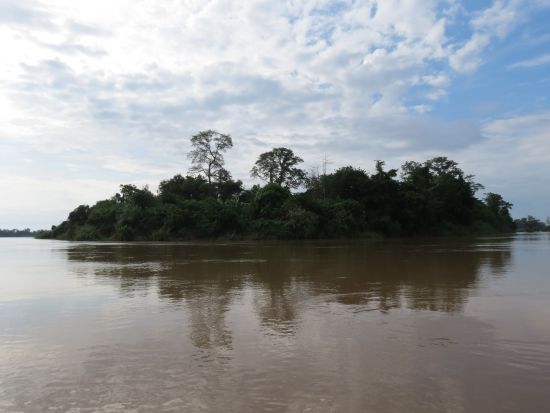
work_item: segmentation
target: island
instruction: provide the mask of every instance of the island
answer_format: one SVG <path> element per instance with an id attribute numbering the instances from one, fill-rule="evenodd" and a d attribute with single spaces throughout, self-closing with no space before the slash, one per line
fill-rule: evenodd
<path id="1" fill-rule="evenodd" d="M 234 145 L 231 136 L 207 129 L 191 137 L 192 150 L 188 155 L 192 165 L 187 176 L 180 175 L 161 181 L 155 194 L 146 186 L 141 188 L 128 184 L 120 186 L 120 191 L 109 199 L 101 200 L 92 206 L 81 205 L 74 209 L 62 223 L 40 233 L 39 237 L 66 240 L 114 240 L 127 241 L 211 239 L 308 239 L 376 236 L 459 235 L 511 232 L 516 228 L 510 213 L 511 205 L 499 194 L 488 192 L 480 199 L 475 196 L 484 187 L 460 169 L 456 162 L 445 157 L 437 157 L 421 162 L 407 161 L 398 169 L 386 169 L 384 161 L 376 160 L 373 174 L 353 166 L 342 167 L 331 173 L 303 170 L 298 166 L 304 161 L 289 148 L 279 147 L 261 154 L 251 169 L 251 176 L 263 180 L 265 184 L 244 188 L 242 181 L 233 179 L 230 172 L 224 168 L 224 153 Z"/>

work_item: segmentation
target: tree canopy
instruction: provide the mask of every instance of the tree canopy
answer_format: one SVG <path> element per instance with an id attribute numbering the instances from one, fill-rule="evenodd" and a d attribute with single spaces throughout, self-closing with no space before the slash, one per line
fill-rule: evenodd
<path id="1" fill-rule="evenodd" d="M 516 229 L 521 232 L 533 232 L 550 231 L 550 218 L 548 218 L 546 224 L 537 218 L 531 215 L 527 215 L 529 216 L 519 219 L 515 220 Z"/>
<path id="2" fill-rule="evenodd" d="M 191 138 L 191 144 L 193 149 L 189 152 L 188 156 L 192 163 L 192 167 L 188 170 L 192 174 L 204 174 L 205 177 L 209 184 L 219 179 L 219 177 L 225 175 L 223 167 L 225 163 L 223 153 L 234 146 L 230 135 L 220 133 L 213 130 L 206 130 L 198 133 Z"/>
<path id="3" fill-rule="evenodd" d="M 302 169 L 295 166 L 303 162 L 303 159 L 295 155 L 291 149 L 282 147 L 274 148 L 270 151 L 261 154 L 251 170 L 251 176 L 265 181 L 270 183 L 274 183 L 287 188 L 297 188 L 305 182 L 306 174 Z"/>
<path id="4" fill-rule="evenodd" d="M 263 186 L 256 185 L 247 189 L 224 168 L 223 153 L 233 145 L 230 136 L 210 130 L 201 132 L 191 138 L 193 148 L 189 155 L 194 173 L 188 176 L 177 175 L 160 183 L 156 194 L 147 187 L 140 188 L 134 185 L 121 185 L 119 193 L 92 206 L 80 205 L 68 214 L 68 219 L 39 236 L 47 238 L 89 240 L 173 240 L 203 238 L 322 238 L 363 236 L 370 234 L 401 235 L 475 234 L 514 231 L 515 225 L 528 231 L 548 228 L 534 217 L 513 222 L 510 214 L 511 204 L 495 193 L 488 193 L 480 200 L 475 194 L 483 187 L 460 169 L 457 163 L 445 157 L 437 157 L 421 162 L 407 161 L 398 169 L 387 169 L 383 160 L 375 161 L 372 173 L 353 166 L 344 166 L 331 173 L 308 175 L 297 166 L 304 161 L 290 149 L 280 147 L 261 154 L 250 173 L 268 183 Z M 301 186 L 306 189 L 301 192 L 290 192 Z"/>

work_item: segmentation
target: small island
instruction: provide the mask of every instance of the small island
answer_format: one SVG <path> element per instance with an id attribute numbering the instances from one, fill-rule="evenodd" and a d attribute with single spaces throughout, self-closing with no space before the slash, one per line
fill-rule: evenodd
<path id="1" fill-rule="evenodd" d="M 70 213 L 67 220 L 41 233 L 38 237 L 68 240 L 115 240 L 126 241 L 212 239 L 305 239 L 377 236 L 460 235 L 506 232 L 514 232 L 515 224 L 510 214 L 511 204 L 495 193 L 488 193 L 480 200 L 474 195 L 483 187 L 459 168 L 457 163 L 445 157 L 438 157 L 422 162 L 405 162 L 400 169 L 386 169 L 383 161 L 376 161 L 374 174 L 352 166 L 343 167 L 332 173 L 319 173 L 315 170 L 308 173 L 298 166 L 304 161 L 289 148 L 279 147 L 260 155 L 251 170 L 252 177 L 264 180 L 266 184 L 244 189 L 242 181 L 233 179 L 230 172 L 224 168 L 224 153 L 234 145 L 231 136 L 207 129 L 191 137 L 192 150 L 189 154 L 192 166 L 187 176 L 177 175 L 161 182 L 156 195 L 147 187 L 139 188 L 134 185 L 121 185 L 119 193 L 92 206 L 80 205 Z"/>

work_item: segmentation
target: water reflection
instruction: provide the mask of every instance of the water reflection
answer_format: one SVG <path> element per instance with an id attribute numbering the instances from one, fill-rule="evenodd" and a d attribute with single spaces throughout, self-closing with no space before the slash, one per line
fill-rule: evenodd
<path id="1" fill-rule="evenodd" d="M 193 328 L 191 335 L 196 347 L 231 346 L 231 333 L 225 324 L 224 315 L 231 307 L 234 299 L 248 293 L 252 295 L 253 308 L 262 325 L 280 333 L 292 333 L 301 313 L 309 306 L 329 305 L 335 303 L 347 306 L 354 312 L 371 311 L 387 313 L 394 309 L 401 309 L 457 313 L 461 312 L 470 295 L 475 293 L 483 274 L 499 275 L 505 273 L 511 259 L 510 240 L 505 238 L 491 243 L 476 244 L 463 239 L 441 245 L 433 241 L 350 242 L 340 243 L 316 242 L 300 243 L 158 244 L 82 244 L 72 245 L 64 251 L 74 271 L 82 277 L 92 277 L 100 282 L 117 285 L 124 297 L 136 294 L 157 294 L 159 299 L 175 305 L 182 302 L 190 311 Z"/>
<path id="2" fill-rule="evenodd" d="M 550 402 L 550 333 L 548 329 L 550 284 L 547 274 L 550 246 L 548 237 L 519 236 L 466 240 L 424 240 L 171 244 L 68 243 L 33 240 L 0 248 L 0 257 L 4 265 L 3 283 L 24 298 L 12 299 L 0 289 L 0 413 L 60 411 L 73 413 L 204 411 L 227 412 L 258 411 L 288 412 L 499 411 L 543 411 Z"/>

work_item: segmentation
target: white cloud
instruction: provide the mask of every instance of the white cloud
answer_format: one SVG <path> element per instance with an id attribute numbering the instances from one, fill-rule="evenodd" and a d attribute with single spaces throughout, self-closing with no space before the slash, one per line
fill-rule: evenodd
<path id="1" fill-rule="evenodd" d="M 143 173 L 143 171 L 147 171 L 147 173 L 153 176 L 157 176 L 164 177 L 174 172 L 174 168 L 161 167 L 157 165 L 141 161 L 134 159 L 111 155 L 109 155 L 102 158 L 103 162 L 103 167 L 110 170 L 127 173 Z"/>
<path id="2" fill-rule="evenodd" d="M 534 58 L 521 61 L 515 63 L 507 66 L 508 69 L 529 68 L 530 68 L 550 63 L 550 54 L 545 54 Z"/>
<path id="3" fill-rule="evenodd" d="M 449 58 L 449 62 L 452 68 L 458 72 L 470 72 L 476 70 L 483 62 L 482 54 L 490 44 L 492 40 L 497 39 L 501 40 L 505 38 L 521 23 L 525 20 L 530 12 L 545 8 L 550 7 L 550 2 L 547 0 L 536 1 L 526 0 L 495 0 L 491 6 L 474 14 L 471 20 L 471 25 L 473 32 L 469 39 L 461 46 L 455 48 L 451 47 L 454 51 Z"/>
<path id="4" fill-rule="evenodd" d="M 481 52 L 489 45 L 491 40 L 490 35 L 484 34 L 476 33 L 459 49 L 454 54 L 450 56 L 449 61 L 452 68 L 459 72 L 471 72 L 477 69 L 482 64 L 482 59 L 480 56 Z"/>
<path id="5" fill-rule="evenodd" d="M 511 30 L 513 30 L 519 22 L 519 17 L 520 9 L 525 5 L 526 1 L 524 0 L 495 0 L 492 6 L 478 13 L 477 14 L 472 21 L 472 25 L 475 30 L 479 32 L 483 32 L 492 34 L 500 38 L 503 38 L 509 34 Z"/>
<path id="6" fill-rule="evenodd" d="M 487 192 L 499 192 L 515 204 L 514 215 L 519 216 L 534 214 L 540 217 L 545 217 L 550 214 L 550 195 L 544 189 L 550 187 L 550 176 L 548 168 L 550 164 L 550 112 L 546 111 L 538 114 L 522 115 L 488 121 L 483 127 L 483 134 L 487 137 L 482 143 L 472 146 L 460 152 L 458 156 L 469 170 L 476 171 L 477 177 L 486 187 Z"/>
<path id="7" fill-rule="evenodd" d="M 415 111 L 421 114 L 429 112 L 433 109 L 430 105 L 417 105 L 412 108 L 415 110 Z"/>
<path id="8" fill-rule="evenodd" d="M 78 186 L 80 181 L 98 180 L 100 188 L 116 188 L 120 182 L 154 182 L 160 175 L 187 171 L 188 138 L 199 129 L 212 128 L 233 134 L 236 147 L 226 160 L 235 177 L 246 180 L 253 158 L 273 145 L 290 144 L 313 163 L 326 152 L 332 153 L 336 165 L 355 162 L 366 167 L 372 158 L 392 157 L 396 162 L 406 155 L 422 155 L 463 149 L 484 141 L 475 121 L 446 122 L 429 116 L 436 103 L 446 97 L 455 72 L 474 71 L 482 62 L 481 54 L 496 39 L 505 37 L 518 21 L 523 1 L 496 1 L 490 8 L 470 16 L 472 35 L 465 41 L 451 38 L 447 30 L 457 15 L 466 13 L 455 1 L 415 0 L 354 1 L 308 0 L 272 1 L 264 0 L 206 1 L 184 0 L 96 0 L 92 2 L 69 0 L 0 0 L 0 118 L 0 144 L 9 145 L 15 157 L 31 157 L 33 172 L 44 179 L 74 178 L 63 183 L 71 198 L 52 197 L 52 210 L 66 210 L 108 191 L 93 190 L 83 193 Z M 13 177 L 13 163 L 0 165 L 0 175 Z M 13 188 L 19 203 L 32 202 L 30 196 Z M 48 215 L 48 221 L 63 217 Z M 8 191 L 9 180 L 2 181 Z"/>
<path id="9" fill-rule="evenodd" d="M 53 224 L 57 224 L 67 217 L 68 212 L 78 205 L 84 203 L 93 204 L 97 200 L 109 197 L 118 190 L 118 185 L 98 180 L 88 179 L 60 179 L 52 180 L 46 179 L 42 176 L 21 176 L 2 174 L 0 178 L 0 192 L 4 194 L 0 208 L 0 228 L 22 227 L 47 228 Z M 47 221 L 54 218 L 58 221 Z"/>
<path id="10" fill-rule="evenodd" d="M 426 75 L 422 77 L 422 79 L 425 83 L 435 87 L 446 87 L 449 83 L 450 81 L 448 76 L 444 74 L 438 74 L 436 75 Z"/>

